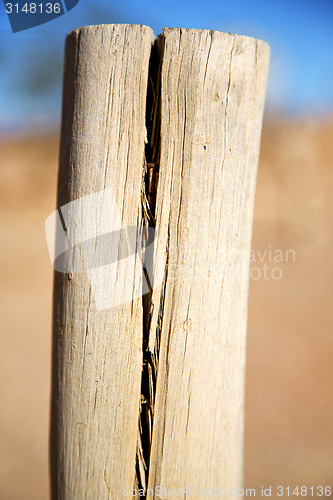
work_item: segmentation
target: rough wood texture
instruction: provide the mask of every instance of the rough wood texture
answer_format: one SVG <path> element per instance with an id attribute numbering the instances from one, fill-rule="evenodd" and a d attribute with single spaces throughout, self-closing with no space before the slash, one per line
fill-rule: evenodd
<path id="1" fill-rule="evenodd" d="M 263 42 L 246 37 L 217 32 L 179 29 L 165 29 L 160 43 L 163 59 L 161 78 L 161 130 L 160 165 L 156 207 L 156 225 L 160 244 L 165 253 L 165 283 L 161 290 L 154 290 L 152 298 L 152 315 L 149 345 L 156 362 L 159 357 L 148 487 L 183 488 L 196 487 L 205 489 L 217 487 L 227 489 L 242 487 L 244 379 L 249 262 L 254 198 L 262 118 L 270 48 Z M 199 498 L 199 492 L 192 491 L 191 498 Z M 152 492 L 148 490 L 147 498 L 153 498 Z"/>
<path id="2" fill-rule="evenodd" d="M 155 46 L 148 75 L 149 60 L 153 35 L 147 27 L 114 25 L 84 28 L 69 35 L 67 47 L 58 202 L 58 207 L 91 193 L 113 191 L 115 203 L 105 193 L 103 216 L 91 211 L 64 210 L 63 222 L 69 238 L 82 238 L 76 219 L 81 211 L 90 229 L 111 232 L 119 218 L 117 228 L 152 224 L 156 226 L 162 259 L 158 258 L 156 248 L 152 261 L 153 277 L 165 276 L 163 282 L 142 300 L 139 296 L 143 285 L 142 266 L 137 257 L 116 262 L 116 278 L 112 281 L 102 268 L 81 274 L 55 274 L 54 307 L 52 462 L 53 500 L 118 499 L 131 489 L 148 488 L 147 498 L 156 498 L 155 487 L 186 489 L 180 497 L 200 498 L 208 488 L 238 489 L 242 479 L 244 380 L 249 263 L 254 197 L 262 118 L 270 48 L 265 43 L 247 37 L 200 30 L 165 29 Z M 103 310 L 112 298 L 114 304 L 127 286 L 132 290 L 134 300 Z M 99 294 L 91 284 L 93 272 L 98 278 Z M 146 108 L 147 80 L 151 83 Z M 185 492 L 190 487 L 202 488 L 198 491 Z M 145 148 L 145 118 L 148 143 Z"/>
<path id="3" fill-rule="evenodd" d="M 100 311 L 92 296 L 88 273 L 71 275 L 55 273 L 54 304 L 53 381 L 51 442 L 52 498 L 70 500 L 119 499 L 124 485 L 133 483 L 135 472 L 135 461 L 142 363 L 142 299 L 140 295 L 142 267 L 135 255 L 133 259 L 120 262 L 117 268 L 117 282 L 103 282 L 106 298 L 122 293 L 122 286 L 129 282 L 137 299 L 106 310 Z M 141 193 L 145 138 L 145 114 L 149 59 L 153 37 L 152 29 L 142 26 L 106 25 L 82 28 L 71 33 L 67 39 L 58 199 L 58 207 L 91 193 L 111 188 L 124 226 L 141 225 Z M 87 227 L 101 224 L 97 231 L 106 233 L 112 230 L 112 223 L 117 216 L 114 207 L 109 206 L 103 220 L 93 220 L 93 212 L 81 214 Z M 75 239 L 76 214 L 69 211 L 64 224 L 67 228 L 67 236 Z"/>

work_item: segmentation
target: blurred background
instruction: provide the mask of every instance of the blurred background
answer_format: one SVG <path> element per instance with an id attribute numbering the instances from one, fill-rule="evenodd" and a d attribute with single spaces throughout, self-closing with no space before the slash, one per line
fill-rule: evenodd
<path id="1" fill-rule="evenodd" d="M 126 0 L 119 2 L 81 0 L 74 9 L 60 18 L 36 28 L 13 34 L 2 2 L 0 6 L 0 221 L 1 232 L 0 287 L 1 338 L 0 361 L 0 500 L 48 500 L 48 433 L 50 386 L 52 268 L 48 256 L 44 233 L 44 220 L 55 208 L 64 39 L 67 32 L 82 25 L 104 23 L 135 23 L 150 25 L 157 35 L 164 26 L 221 30 L 265 39 L 271 46 L 271 64 L 262 139 L 254 222 L 252 276 L 250 288 L 246 394 L 245 464 L 245 487 L 258 489 L 262 486 L 333 485 L 333 320 L 332 316 L 333 266 L 331 259 L 333 248 L 333 6 L 332 0 L 226 1 L 220 0 L 159 2 Z"/>

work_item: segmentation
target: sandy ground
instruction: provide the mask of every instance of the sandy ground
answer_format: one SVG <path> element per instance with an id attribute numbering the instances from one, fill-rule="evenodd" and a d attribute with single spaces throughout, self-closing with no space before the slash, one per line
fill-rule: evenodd
<path id="1" fill-rule="evenodd" d="M 260 485 L 333 485 L 333 362 L 333 319 L 332 315 L 333 269 L 332 259 L 333 243 L 333 170 L 333 125 L 315 126 L 310 123 L 300 126 L 296 125 L 268 127 L 264 129 L 256 199 L 253 241 L 252 248 L 262 252 L 270 247 L 285 252 L 290 249 L 295 251 L 295 258 L 283 263 L 264 261 L 269 268 L 280 267 L 283 273 L 281 280 L 250 280 L 246 409 L 246 434 L 245 461 L 246 485 L 256 487 Z M 256 252 L 257 261 L 251 266 L 263 268 Z"/>
<path id="2" fill-rule="evenodd" d="M 318 485 L 333 485 L 333 322 L 331 310 L 333 286 L 333 234 L 332 190 L 333 186 L 333 123 L 315 124 L 309 123 L 281 123 L 264 126 L 256 203 L 253 242 L 255 260 L 252 264 L 253 278 L 250 286 L 246 402 L 245 465 L 245 488 L 255 488 L 259 497 L 262 485 L 273 487 L 271 498 L 278 498 L 274 492 L 275 486 Z M 44 233 L 44 219 L 54 210 L 58 146 L 56 137 L 2 139 L 0 146 L 0 185 L 1 269 L 0 296 L 1 332 L 0 367 L 0 500 L 44 500 L 48 499 L 48 442 L 51 324 L 51 289 L 52 271 L 48 256 Z M 276 262 L 277 254 L 282 262 Z"/>

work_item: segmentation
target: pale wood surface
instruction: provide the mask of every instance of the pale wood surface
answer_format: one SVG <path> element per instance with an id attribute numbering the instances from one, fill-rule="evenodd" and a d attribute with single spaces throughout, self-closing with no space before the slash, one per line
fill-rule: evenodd
<path id="1" fill-rule="evenodd" d="M 161 317 L 160 347 L 149 480 L 149 487 L 178 488 L 196 486 L 205 489 L 217 487 L 228 489 L 241 487 L 242 481 L 244 380 L 249 262 L 254 198 L 263 108 L 270 49 L 264 42 L 241 36 L 197 30 L 165 29 L 161 87 L 161 137 L 160 166 L 156 210 L 156 226 L 167 263 L 163 290 L 154 290 L 152 300 L 153 313 L 149 340 L 151 352 L 156 351 L 156 331 Z M 200 498 L 192 492 L 191 498 Z"/>
<path id="2" fill-rule="evenodd" d="M 265 43 L 246 37 L 202 30 L 165 29 L 158 42 L 161 64 L 161 139 L 154 211 L 162 259 L 153 258 L 154 276 L 164 276 L 163 285 L 154 288 L 149 306 L 151 317 L 144 319 L 142 298 L 99 312 L 92 300 L 87 275 L 55 275 L 52 449 L 53 499 L 120 499 L 125 486 L 138 486 L 143 478 L 150 488 L 161 486 L 168 488 L 240 488 L 242 480 L 244 380 L 249 259 L 255 186 L 264 100 L 270 50 Z M 148 65 L 153 35 L 149 27 L 112 25 L 80 29 L 69 36 L 67 47 L 58 207 L 87 194 L 112 187 L 124 226 L 142 224 L 141 196 L 145 137 L 145 112 Z M 139 429 L 143 333 L 145 324 L 150 324 L 148 343 L 150 355 L 150 401 L 153 430 L 148 472 L 140 460 L 141 476 L 135 474 L 136 447 L 144 446 L 146 429 Z M 135 258 L 129 267 L 121 266 L 117 285 L 132 279 L 135 296 L 142 284 L 142 269 Z M 106 280 L 102 294 L 116 296 L 120 289 Z"/>
<path id="3" fill-rule="evenodd" d="M 52 457 L 52 499 L 100 500 L 109 498 L 120 499 L 123 485 L 132 484 L 135 473 L 135 460 L 142 363 L 142 298 L 102 311 L 97 310 L 86 274 L 56 274 L 54 290 L 54 356 L 51 451 Z M 149 60 L 153 35 L 151 29 L 143 26 L 106 25 L 79 29 L 70 34 L 67 42 L 58 200 L 59 207 L 82 196 L 111 188 L 121 213 L 124 226 L 141 225 L 141 192 L 145 137 L 145 111 Z M 119 266 L 118 283 L 131 281 L 133 289 L 140 290 L 142 269 L 141 263 L 134 258 L 128 265 Z M 115 294 L 114 284 L 110 283 L 105 289 L 105 295 Z M 69 234 L 75 221 L 66 221 Z M 110 207 L 109 216 L 114 216 Z"/>

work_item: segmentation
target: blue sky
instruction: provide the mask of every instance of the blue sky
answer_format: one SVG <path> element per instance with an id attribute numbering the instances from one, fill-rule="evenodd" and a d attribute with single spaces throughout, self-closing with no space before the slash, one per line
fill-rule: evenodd
<path id="1" fill-rule="evenodd" d="M 2 2 L 0 7 L 0 130 L 10 130 L 22 127 L 41 126 L 59 123 L 61 102 L 62 58 L 65 35 L 71 30 L 82 25 L 113 22 L 145 24 L 151 26 L 157 35 L 164 26 L 191 28 L 213 29 L 258 37 L 268 42 L 271 47 L 271 65 L 266 109 L 269 113 L 307 116 L 333 114 L 333 0 L 327 0 L 228 0 L 207 0 L 203 1 L 171 0 L 167 2 L 127 0 L 118 1 L 96 0 L 80 0 L 79 4 L 70 12 L 59 18 L 39 27 L 13 34 Z"/>

